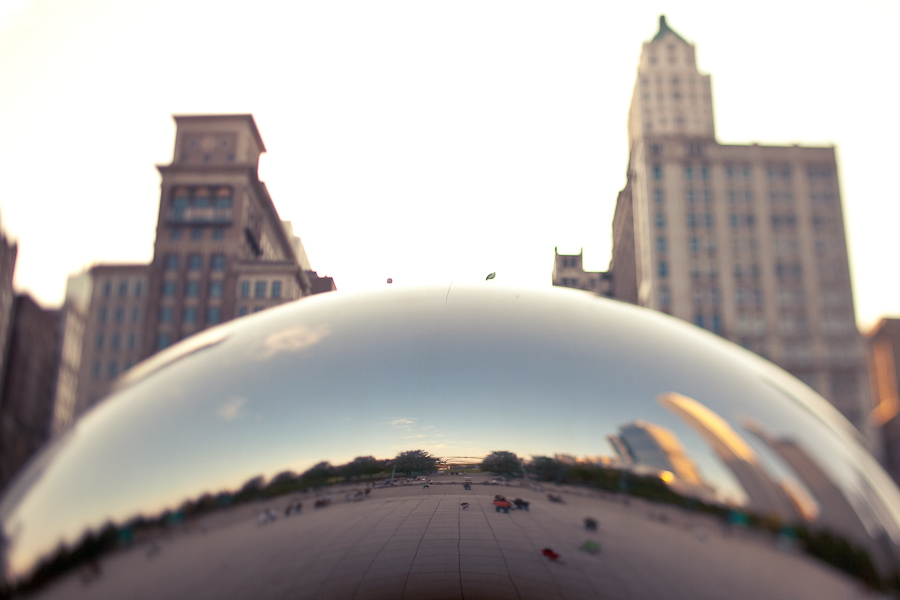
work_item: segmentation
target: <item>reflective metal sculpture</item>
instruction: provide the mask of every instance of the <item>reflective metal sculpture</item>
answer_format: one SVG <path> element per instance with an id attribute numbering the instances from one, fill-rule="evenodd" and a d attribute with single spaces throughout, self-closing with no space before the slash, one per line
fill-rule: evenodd
<path id="1" fill-rule="evenodd" d="M 3 594 L 46 598 L 857 598 L 895 585 L 900 543 L 900 494 L 841 415 L 810 389 L 772 364 L 697 328 L 667 316 L 570 290 L 521 290 L 483 286 L 435 286 L 308 298 L 203 332 L 135 367 L 114 392 L 26 468 L 1 504 Z"/>

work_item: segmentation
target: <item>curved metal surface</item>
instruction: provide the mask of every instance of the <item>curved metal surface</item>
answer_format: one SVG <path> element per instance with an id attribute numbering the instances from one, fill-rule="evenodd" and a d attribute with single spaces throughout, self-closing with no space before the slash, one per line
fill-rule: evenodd
<path id="1" fill-rule="evenodd" d="M 0 504 L 5 594 L 44 598 L 653 598 L 842 598 L 889 586 L 900 546 L 900 493 L 860 443 L 856 431 L 822 398 L 775 366 L 700 329 L 657 313 L 573 291 L 511 289 L 488 285 L 465 287 L 449 285 L 314 297 L 238 320 L 194 336 L 131 370 L 113 393 L 28 466 Z"/>

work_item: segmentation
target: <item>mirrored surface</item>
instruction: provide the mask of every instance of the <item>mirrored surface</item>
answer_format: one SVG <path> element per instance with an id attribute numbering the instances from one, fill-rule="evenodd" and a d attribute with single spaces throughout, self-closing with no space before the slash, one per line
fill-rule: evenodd
<path id="1" fill-rule="evenodd" d="M 113 393 L 28 467 L 0 504 L 6 593 L 45 598 L 421 598 L 653 598 L 866 597 L 895 586 L 900 542 L 900 494 L 848 423 L 820 396 L 775 366 L 702 330 L 661 314 L 570 290 L 526 290 L 497 287 L 493 282 L 480 286 L 447 285 L 311 297 L 200 333 L 131 370 Z"/>

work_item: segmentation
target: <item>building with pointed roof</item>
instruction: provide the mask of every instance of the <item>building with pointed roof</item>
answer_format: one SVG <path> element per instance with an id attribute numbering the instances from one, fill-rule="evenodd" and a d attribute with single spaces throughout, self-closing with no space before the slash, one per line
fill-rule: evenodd
<path id="1" fill-rule="evenodd" d="M 695 46 L 673 30 L 661 16 L 657 34 L 642 46 L 628 119 L 629 157 L 626 184 L 618 196 L 613 224 L 613 248 L 609 271 L 609 296 L 667 313 L 723 336 L 780 365 L 826 397 L 872 441 L 878 455 L 877 434 L 869 419 L 871 408 L 864 347 L 856 325 L 836 159 L 834 147 L 740 145 L 720 143 L 716 138 L 710 75 L 698 71 Z"/>

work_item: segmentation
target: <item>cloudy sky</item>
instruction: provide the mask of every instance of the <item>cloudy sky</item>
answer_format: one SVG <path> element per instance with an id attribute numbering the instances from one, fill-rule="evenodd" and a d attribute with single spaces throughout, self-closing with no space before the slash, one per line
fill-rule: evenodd
<path id="1" fill-rule="evenodd" d="M 833 144 L 837 147 L 859 323 L 866 328 L 884 315 L 900 316 L 900 289 L 895 264 L 900 252 L 900 188 L 894 184 L 900 124 L 896 103 L 896 32 L 900 27 L 900 2 L 763 0 L 752 4 L 696 1 L 665 2 L 403 1 L 237 2 L 89 0 L 0 0 L 0 217 L 3 229 L 20 244 L 15 284 L 49 307 L 62 302 L 66 276 L 98 262 L 150 261 L 159 194 L 156 165 L 172 161 L 175 114 L 253 113 L 268 150 L 259 167 L 282 217 L 292 221 L 316 270 L 334 277 L 341 291 L 381 286 L 388 276 L 401 283 L 478 280 L 494 270 L 505 283 L 548 287 L 554 251 L 577 252 L 583 246 L 588 269 L 605 270 L 609 261 L 612 213 L 627 165 L 626 117 L 641 45 L 656 33 L 659 15 L 697 47 L 700 70 L 711 74 L 719 141 L 728 143 Z"/>

